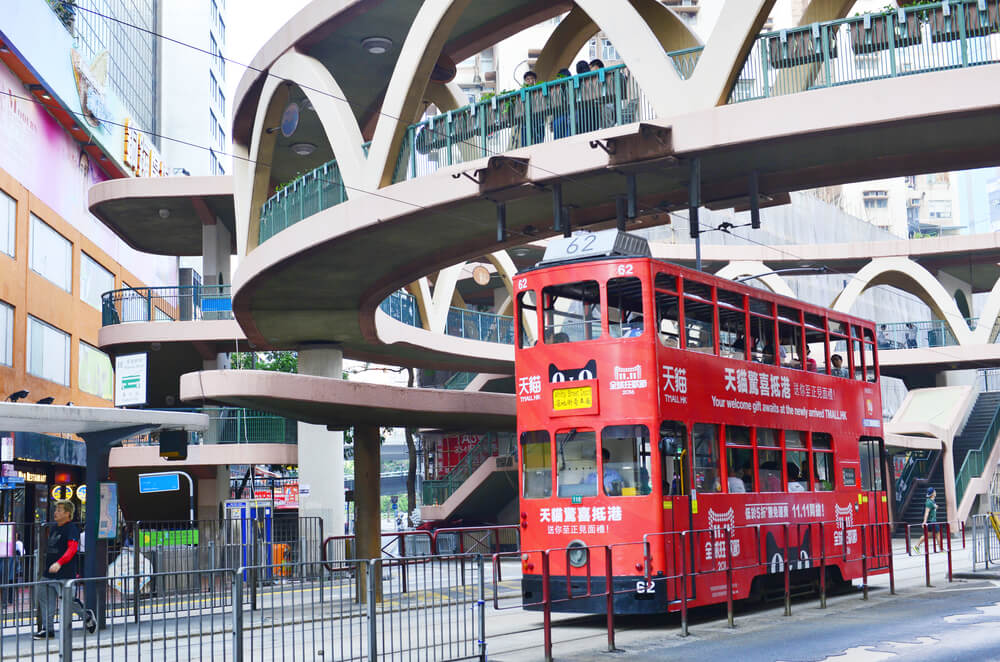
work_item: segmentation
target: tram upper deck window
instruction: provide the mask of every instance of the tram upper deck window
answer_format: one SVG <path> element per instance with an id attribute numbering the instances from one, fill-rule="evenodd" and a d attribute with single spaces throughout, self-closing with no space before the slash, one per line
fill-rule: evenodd
<path id="1" fill-rule="evenodd" d="M 776 353 L 773 304 L 771 302 L 750 298 L 749 302 L 750 314 L 750 327 L 751 361 L 774 365 Z"/>
<path id="2" fill-rule="evenodd" d="M 546 287 L 543 291 L 542 295 L 545 344 L 552 344 L 585 341 L 600 338 L 602 322 L 600 299 L 600 288 L 597 281 L 581 281 Z"/>
<path id="3" fill-rule="evenodd" d="M 668 347 L 678 348 L 680 344 L 679 309 L 679 300 L 676 294 L 656 291 L 657 325 L 658 336 L 662 344 Z"/>
<path id="4" fill-rule="evenodd" d="M 518 296 L 518 314 L 519 318 L 518 341 L 519 348 L 529 348 L 535 346 L 537 339 L 537 304 L 535 292 L 532 290 L 521 292 Z"/>
<path id="5" fill-rule="evenodd" d="M 523 432 L 520 437 L 522 465 L 523 487 L 523 496 L 528 499 L 547 498 L 551 496 L 552 483 L 551 449 L 549 433 L 544 430 Z"/>
<path id="6" fill-rule="evenodd" d="M 609 496 L 630 496 L 645 495 L 651 493 L 650 470 L 649 430 L 645 425 L 617 425 L 605 427 L 601 433 L 603 487 L 604 493 Z"/>
<path id="7" fill-rule="evenodd" d="M 721 491 L 720 476 L 719 439 L 719 426 L 714 424 L 695 423 L 692 430 L 692 442 L 694 453 L 694 488 L 703 493 L 716 493 Z"/>
<path id="8" fill-rule="evenodd" d="M 614 338 L 621 337 L 636 337 L 641 336 L 644 330 L 643 301 L 641 279 L 634 277 L 611 278 L 607 284 L 608 315 L 610 336 Z"/>
<path id="9" fill-rule="evenodd" d="M 721 355 L 727 357 L 745 359 L 747 354 L 745 298 L 743 294 L 732 292 L 718 288 L 717 293 L 719 316 L 719 339 Z"/>
<path id="10" fill-rule="evenodd" d="M 687 279 L 684 283 L 684 309 L 686 349 L 713 354 L 715 350 L 715 339 L 714 306 L 711 286 Z"/>
<path id="11" fill-rule="evenodd" d="M 864 327 L 863 332 L 864 361 L 865 371 L 865 377 L 866 381 L 873 383 L 877 381 L 877 374 L 874 355 L 875 351 L 875 338 L 872 330 Z"/>
<path id="12" fill-rule="evenodd" d="M 802 336 L 801 315 L 799 310 L 780 305 L 776 307 L 778 312 L 779 341 L 781 364 L 786 367 L 797 369 L 803 369 L 805 360 Z"/>
<path id="13" fill-rule="evenodd" d="M 849 366 L 850 352 L 850 343 L 846 336 L 847 332 L 847 324 L 836 320 L 829 319 L 830 340 L 829 338 L 831 356 L 830 359 L 830 374 L 837 377 L 850 378 Z"/>
<path id="14" fill-rule="evenodd" d="M 596 496 L 598 492 L 597 488 L 596 433 L 592 430 L 571 429 L 558 432 L 555 437 L 556 446 L 558 497 Z"/>
<path id="15" fill-rule="evenodd" d="M 814 372 L 825 372 L 829 362 L 827 356 L 826 333 L 822 327 L 822 318 L 818 319 L 819 328 L 813 325 L 818 321 L 811 318 L 817 317 L 805 314 L 806 324 L 804 328 L 805 333 L 807 370 Z"/>

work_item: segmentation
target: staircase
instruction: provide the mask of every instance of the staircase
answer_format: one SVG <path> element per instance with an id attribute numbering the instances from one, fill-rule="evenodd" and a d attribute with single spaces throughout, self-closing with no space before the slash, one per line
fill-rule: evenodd
<path id="1" fill-rule="evenodd" d="M 937 493 L 936 497 L 940 510 L 944 495 L 944 479 L 943 464 L 938 457 L 932 460 L 932 468 L 929 475 L 925 477 L 918 477 L 915 481 L 912 489 L 915 490 L 900 521 L 911 524 L 917 524 L 922 523 L 926 499 L 926 492 L 928 487 L 933 487 Z M 939 520 L 942 519 L 939 511 Z"/>
<path id="2" fill-rule="evenodd" d="M 975 450 L 980 448 L 1000 406 L 1000 392 L 984 392 L 979 395 L 963 431 L 954 440 L 952 454 L 956 476 L 970 450 Z"/>

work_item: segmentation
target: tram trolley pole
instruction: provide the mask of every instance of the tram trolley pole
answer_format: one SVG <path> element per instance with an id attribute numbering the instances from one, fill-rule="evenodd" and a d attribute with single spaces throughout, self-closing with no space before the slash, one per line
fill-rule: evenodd
<path id="1" fill-rule="evenodd" d="M 729 628 L 735 628 L 733 608 L 733 580 L 732 565 L 731 542 L 731 532 L 729 528 L 724 527 L 724 541 L 725 545 L 727 593 L 727 620 Z"/>
<path id="2" fill-rule="evenodd" d="M 612 550 L 610 545 L 605 545 L 606 583 L 606 601 L 608 640 L 607 652 L 612 652 L 616 651 L 615 642 L 614 594 L 613 580 L 612 555 Z"/>
<path id="3" fill-rule="evenodd" d="M 688 531 L 682 531 L 680 535 L 681 539 L 681 578 L 682 582 L 681 587 L 681 635 L 686 638 L 689 635 L 688 626 L 687 592 L 688 592 L 688 578 L 687 563 Z"/>
<path id="4" fill-rule="evenodd" d="M 924 538 L 925 574 L 926 582 L 926 587 L 931 587 L 930 562 L 930 541 L 928 537 L 928 528 L 927 524 L 923 524 L 922 527 Z"/>
<path id="5" fill-rule="evenodd" d="M 944 525 L 945 529 L 945 535 L 947 539 L 947 567 L 948 581 L 950 584 L 953 580 L 952 551 L 952 544 L 951 537 L 950 522 L 946 522 Z"/>
<path id="6" fill-rule="evenodd" d="M 822 521 L 818 522 L 820 545 L 820 608 L 824 610 L 827 606 L 826 593 L 826 559 L 825 546 L 824 523 Z"/>
<path id="7" fill-rule="evenodd" d="M 788 551 L 790 527 L 788 523 L 783 524 L 784 534 L 783 557 L 784 587 L 784 616 L 791 616 L 790 587 L 790 580 L 789 557 Z"/>

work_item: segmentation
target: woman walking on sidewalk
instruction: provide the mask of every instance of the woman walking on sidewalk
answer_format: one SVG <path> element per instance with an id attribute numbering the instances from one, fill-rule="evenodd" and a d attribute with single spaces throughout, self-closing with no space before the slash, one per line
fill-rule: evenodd
<path id="1" fill-rule="evenodd" d="M 928 487 L 923 519 L 922 525 L 929 525 L 929 529 L 931 533 L 935 538 L 938 548 L 942 547 L 940 527 L 936 524 L 937 516 L 937 505 L 935 501 L 935 497 L 936 493 L 933 487 Z M 927 544 L 929 542 L 925 533 L 921 538 L 913 547 L 913 553 L 918 554 L 921 543 Z"/>

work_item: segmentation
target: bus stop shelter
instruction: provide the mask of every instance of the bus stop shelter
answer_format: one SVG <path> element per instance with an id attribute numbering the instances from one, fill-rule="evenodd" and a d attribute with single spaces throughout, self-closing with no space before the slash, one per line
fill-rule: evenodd
<path id="1" fill-rule="evenodd" d="M 106 573 L 106 543 L 99 540 L 98 535 L 100 482 L 107 479 L 110 449 L 131 436 L 162 430 L 206 431 L 209 425 L 209 417 L 204 414 L 132 409 L 125 409 L 14 403 L 0 403 L 0 430 L 15 432 L 33 432 L 47 434 L 75 434 L 86 443 L 86 487 L 96 507 L 87 507 L 84 529 L 88 547 L 95 552 L 84 555 L 83 577 L 100 577 Z M 87 583 L 85 591 L 85 604 L 103 617 L 98 601 L 103 599 L 93 583 Z"/>

